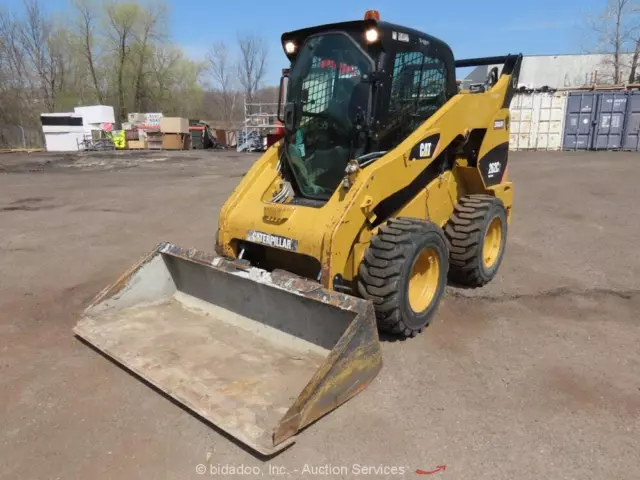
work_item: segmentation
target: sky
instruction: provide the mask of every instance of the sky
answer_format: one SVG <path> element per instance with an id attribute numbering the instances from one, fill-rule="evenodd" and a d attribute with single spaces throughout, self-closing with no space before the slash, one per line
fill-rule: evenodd
<path id="1" fill-rule="evenodd" d="M 239 33 L 257 33 L 265 39 L 269 49 L 267 84 L 278 85 L 281 69 L 288 65 L 280 44 L 280 36 L 283 32 L 320 24 L 361 19 L 367 9 L 377 9 L 384 20 L 420 30 L 440 38 L 451 46 L 456 58 L 502 55 L 508 53 L 541 54 L 580 53 L 586 51 L 593 42 L 584 24 L 589 11 L 601 10 L 607 0 L 509 0 L 297 0 L 260 1 L 254 0 L 219 1 L 209 0 L 165 0 L 169 7 L 169 21 L 172 40 L 195 59 L 202 60 L 212 42 L 223 39 L 233 44 Z M 46 9 L 63 15 L 70 10 L 70 0 L 40 0 Z M 0 6 L 20 11 L 23 0 L 0 0 Z"/>

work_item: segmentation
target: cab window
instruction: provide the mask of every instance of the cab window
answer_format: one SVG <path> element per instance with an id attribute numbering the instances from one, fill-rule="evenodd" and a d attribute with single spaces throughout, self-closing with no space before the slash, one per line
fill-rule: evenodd
<path id="1" fill-rule="evenodd" d="M 444 62 L 440 59 L 428 56 L 421 52 L 398 52 L 395 57 L 389 105 L 389 120 L 384 141 L 386 149 L 394 148 L 419 126 L 438 110 L 447 101 L 446 82 L 447 76 Z"/>

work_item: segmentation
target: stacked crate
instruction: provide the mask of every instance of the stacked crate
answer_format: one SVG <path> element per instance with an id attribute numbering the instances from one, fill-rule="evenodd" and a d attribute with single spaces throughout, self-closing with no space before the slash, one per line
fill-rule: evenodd
<path id="1" fill-rule="evenodd" d="M 191 138 L 191 145 L 193 149 L 205 149 L 205 140 L 204 142 L 205 134 L 205 125 L 198 120 L 189 120 L 189 130 Z"/>
<path id="2" fill-rule="evenodd" d="M 147 138 L 146 142 L 148 150 L 159 150 L 163 149 L 163 134 L 159 131 L 155 131 L 151 130 L 146 132 L 146 138 Z"/>
<path id="3" fill-rule="evenodd" d="M 189 123 L 188 119 L 179 117 L 163 117 L 160 121 L 160 130 L 162 134 L 162 148 L 168 150 L 181 150 L 190 149 Z"/>

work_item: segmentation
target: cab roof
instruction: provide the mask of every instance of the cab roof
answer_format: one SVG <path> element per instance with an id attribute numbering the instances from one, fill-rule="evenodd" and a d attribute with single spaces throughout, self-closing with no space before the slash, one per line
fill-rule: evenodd
<path id="1" fill-rule="evenodd" d="M 283 46 L 286 41 L 294 41 L 298 44 L 302 44 L 308 37 L 316 34 L 330 31 L 363 32 L 369 28 L 376 27 L 381 31 L 383 44 L 388 36 L 383 33 L 395 32 L 408 34 L 413 41 L 418 40 L 426 41 L 441 51 L 443 50 L 451 52 L 451 48 L 443 41 L 433 36 L 417 30 L 388 22 L 371 19 L 343 22 L 314 26 L 288 32 L 282 34 L 281 38 Z"/>

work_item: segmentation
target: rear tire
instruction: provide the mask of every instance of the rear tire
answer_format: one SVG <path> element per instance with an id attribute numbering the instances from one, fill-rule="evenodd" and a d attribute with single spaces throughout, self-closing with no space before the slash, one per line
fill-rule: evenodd
<path id="1" fill-rule="evenodd" d="M 361 296 L 372 301 L 375 309 L 378 327 L 380 331 L 396 334 L 402 337 L 414 337 L 430 324 L 444 293 L 449 266 L 447 245 L 444 233 L 441 228 L 430 222 L 409 218 L 399 218 L 390 220 L 379 228 L 379 233 L 373 237 L 359 268 L 358 289 Z"/>
<path id="2" fill-rule="evenodd" d="M 444 229 L 450 254 L 450 262 L 449 279 L 456 283 L 473 288 L 481 287 L 487 284 L 496 276 L 504 255 L 508 229 L 506 212 L 503 202 L 498 198 L 487 195 L 468 195 L 460 199 L 450 220 Z"/>

